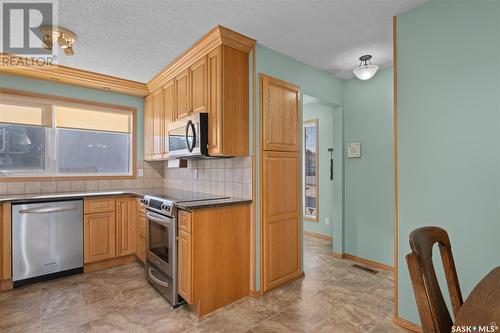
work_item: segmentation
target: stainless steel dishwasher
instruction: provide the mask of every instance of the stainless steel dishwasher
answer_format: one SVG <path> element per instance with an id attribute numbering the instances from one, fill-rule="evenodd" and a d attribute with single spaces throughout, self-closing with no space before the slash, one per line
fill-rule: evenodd
<path id="1" fill-rule="evenodd" d="M 13 254 L 12 258 L 13 266 L 13 281 L 14 287 L 49 279 L 83 272 L 83 200 L 69 200 L 67 201 L 55 201 L 19 204 L 12 204 L 12 234 Z"/>

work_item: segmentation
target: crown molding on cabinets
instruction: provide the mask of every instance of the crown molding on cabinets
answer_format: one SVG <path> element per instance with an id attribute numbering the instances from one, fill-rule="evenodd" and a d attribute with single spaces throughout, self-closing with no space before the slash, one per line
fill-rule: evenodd
<path id="1" fill-rule="evenodd" d="M 146 96 L 149 92 L 146 84 L 139 82 L 97 73 L 60 65 L 30 66 L 22 65 L 29 61 L 28 59 L 3 53 L 0 56 L 0 64 L 6 63 L 19 65 L 0 66 L 0 73 L 4 73 L 23 76 L 38 79 L 67 84 L 82 86 L 84 87 L 142 97 Z"/>
<path id="2" fill-rule="evenodd" d="M 151 92 L 162 86 L 180 71 L 188 67 L 203 56 L 213 50 L 220 45 L 224 45 L 244 52 L 249 53 L 256 43 L 256 40 L 252 39 L 234 31 L 219 25 L 218 25 L 200 39 L 192 46 L 166 66 L 152 79 L 146 84 Z"/>

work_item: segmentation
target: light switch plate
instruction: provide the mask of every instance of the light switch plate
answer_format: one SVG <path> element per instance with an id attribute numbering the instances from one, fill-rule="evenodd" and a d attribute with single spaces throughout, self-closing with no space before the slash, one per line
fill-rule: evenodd
<path id="1" fill-rule="evenodd" d="M 348 143 L 347 148 L 347 157 L 350 158 L 360 158 L 361 156 L 361 143 Z"/>
<path id="2" fill-rule="evenodd" d="M 144 175 L 144 169 L 140 168 L 138 170 L 138 177 L 143 177 Z"/>

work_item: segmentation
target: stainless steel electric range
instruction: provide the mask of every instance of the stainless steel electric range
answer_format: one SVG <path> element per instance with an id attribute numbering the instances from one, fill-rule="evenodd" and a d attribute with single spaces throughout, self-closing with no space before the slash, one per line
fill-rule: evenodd
<path id="1" fill-rule="evenodd" d="M 178 295 L 177 282 L 177 238 L 178 234 L 177 227 L 177 204 L 200 201 L 226 199 L 227 197 L 203 193 L 180 191 L 175 191 L 162 189 L 154 191 L 154 195 L 147 195 L 140 201 L 146 210 L 146 263 L 145 267 L 146 273 L 146 277 L 150 284 L 160 292 L 174 308 L 183 303 L 182 298 Z"/>

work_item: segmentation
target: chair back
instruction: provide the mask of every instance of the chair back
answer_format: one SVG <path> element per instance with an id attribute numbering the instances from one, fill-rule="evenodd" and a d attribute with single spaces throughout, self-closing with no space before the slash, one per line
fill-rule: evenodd
<path id="1" fill-rule="evenodd" d="M 422 327 L 424 333 L 450 333 L 453 322 L 440 289 L 437 278 L 432 259 L 432 251 L 434 244 L 438 243 L 454 315 L 456 316 L 463 303 L 462 297 L 455 265 L 452 254 L 450 241 L 447 233 L 443 228 L 429 226 L 417 229 L 410 233 L 409 241 L 412 252 L 406 256 L 409 272 L 413 287 Z"/>

